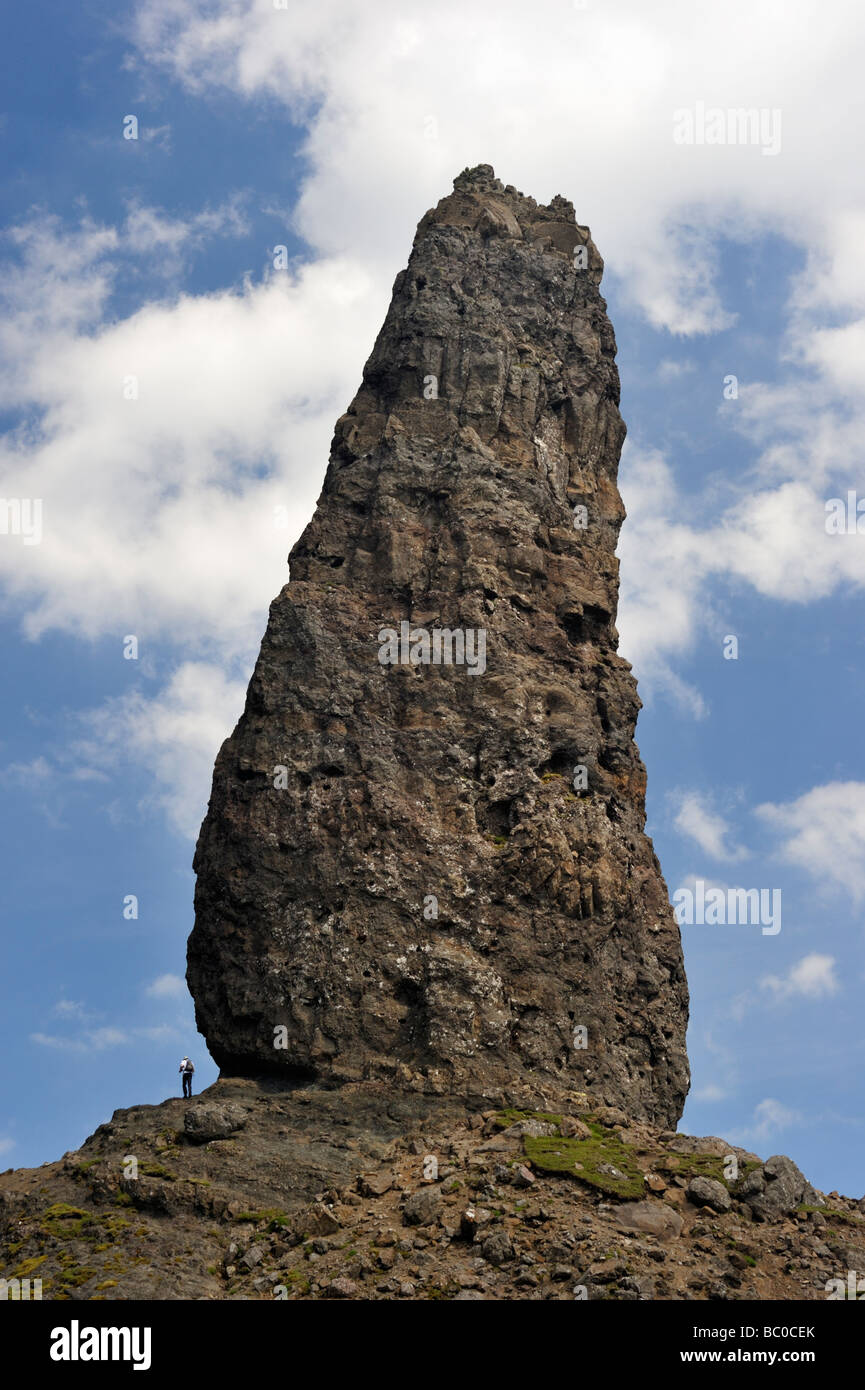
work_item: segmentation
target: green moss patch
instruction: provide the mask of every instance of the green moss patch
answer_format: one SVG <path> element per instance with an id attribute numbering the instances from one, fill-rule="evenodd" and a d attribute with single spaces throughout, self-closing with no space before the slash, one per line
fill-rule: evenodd
<path id="1" fill-rule="evenodd" d="M 862 1217 L 832 1207 L 804 1204 L 800 1204 L 796 1210 L 807 1214 L 818 1212 L 828 1219 L 852 1226 L 862 1225 Z"/>
<path id="2" fill-rule="evenodd" d="M 280 1209 L 266 1209 L 258 1211 L 249 1211 L 238 1213 L 234 1220 L 238 1222 L 250 1222 L 256 1224 L 266 1221 L 268 1230 L 275 1230 L 289 1225 L 289 1216 Z"/>
<path id="3" fill-rule="evenodd" d="M 159 1178 L 168 1181 L 176 1181 L 176 1175 L 164 1167 L 163 1165 L 151 1162 L 147 1162 L 139 1165 L 139 1172 L 147 1176 Z"/>
<path id="4" fill-rule="evenodd" d="M 450 1301 L 459 1291 L 459 1285 L 452 1281 L 443 1286 L 435 1285 L 431 1285 L 428 1289 L 425 1295 L 427 1300 L 436 1301 Z"/>
<path id="5" fill-rule="evenodd" d="M 537 1171 L 572 1177 L 611 1196 L 627 1199 L 639 1198 L 644 1192 L 644 1175 L 636 1163 L 632 1153 L 615 1135 L 595 1121 L 588 1124 L 592 1137 L 585 1139 L 547 1137 L 533 1138 L 525 1135 L 523 1142 L 526 1157 Z"/>
<path id="6" fill-rule="evenodd" d="M 297 1270 L 292 1269 L 281 1276 L 281 1281 L 290 1293 L 304 1296 L 309 1293 L 311 1285 L 309 1280 L 304 1274 Z"/>
<path id="7" fill-rule="evenodd" d="M 130 1227 L 130 1222 L 124 1217 L 117 1215 L 101 1215 L 96 1219 L 103 1231 L 107 1233 L 112 1240 L 116 1240 L 122 1235 L 124 1231 Z"/>
<path id="8" fill-rule="evenodd" d="M 727 1179 L 724 1174 L 725 1164 L 724 1158 L 703 1154 L 684 1154 L 668 1153 L 658 1159 L 655 1166 L 658 1173 L 677 1174 L 690 1179 L 700 1176 L 712 1179 L 721 1183 L 731 1191 L 735 1191 L 737 1183 L 753 1171 L 762 1166 L 759 1162 L 747 1161 L 739 1163 L 737 1180 Z"/>
<path id="9" fill-rule="evenodd" d="M 97 1271 L 83 1266 L 70 1265 L 63 1270 L 60 1276 L 61 1286 L 77 1288 L 86 1283 L 97 1275 Z"/>
<path id="10" fill-rule="evenodd" d="M 94 1220 L 90 1212 L 64 1203 L 55 1203 L 46 1210 L 42 1217 L 42 1223 L 45 1229 L 56 1238 L 65 1239 L 80 1236 L 85 1227 Z"/>

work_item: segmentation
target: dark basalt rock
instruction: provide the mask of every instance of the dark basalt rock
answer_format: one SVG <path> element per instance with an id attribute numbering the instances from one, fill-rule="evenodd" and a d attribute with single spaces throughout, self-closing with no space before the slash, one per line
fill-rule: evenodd
<path id="1" fill-rule="evenodd" d="M 217 758 L 211 800 L 196 852 L 196 923 L 189 942 L 188 975 L 199 1026 L 223 1072 L 342 1082 L 396 1076 L 403 1087 L 436 1092 L 571 1094 L 575 1091 L 661 1125 L 675 1125 L 689 1084 L 685 1042 L 688 1003 L 679 932 L 645 825 L 645 773 L 633 738 L 639 703 L 630 667 L 616 652 L 617 539 L 624 512 L 615 481 L 623 437 L 614 336 L 598 286 L 604 266 L 591 238 L 563 197 L 539 206 L 480 166 L 457 177 L 453 192 L 423 218 L 356 397 L 337 425 L 321 499 L 290 557 L 290 580 L 274 602 L 241 720 Z M 466 640 L 464 664 L 434 664 L 434 641 L 458 658 L 457 630 Z"/>

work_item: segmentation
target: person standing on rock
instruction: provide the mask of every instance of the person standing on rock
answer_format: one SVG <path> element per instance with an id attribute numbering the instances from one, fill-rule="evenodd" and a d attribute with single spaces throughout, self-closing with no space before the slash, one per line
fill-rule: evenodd
<path id="1" fill-rule="evenodd" d="M 180 1064 L 179 1071 L 182 1075 L 183 1095 L 184 1098 L 191 1097 L 192 1093 L 192 1078 L 194 1071 L 194 1066 L 188 1056 L 184 1056 Z"/>

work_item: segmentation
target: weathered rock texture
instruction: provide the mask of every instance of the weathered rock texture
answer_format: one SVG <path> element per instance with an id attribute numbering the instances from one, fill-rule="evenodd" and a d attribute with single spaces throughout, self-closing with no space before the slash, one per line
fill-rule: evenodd
<path id="1" fill-rule="evenodd" d="M 480 1111 L 452 1095 L 401 1094 L 390 1081 L 360 1081 L 335 1090 L 269 1077 L 222 1077 L 204 1095 L 119 1110 L 75 1151 L 52 1163 L 0 1173 L 0 1280 L 40 1280 L 45 1301 L 134 1301 L 161 1298 L 240 1300 L 556 1300 L 809 1300 L 844 1297 L 849 1270 L 865 1270 L 865 1201 L 819 1192 L 783 1154 L 766 1161 L 717 1137 L 674 1136 L 600 1106 L 591 1114 L 580 1101 L 567 1115 Z M 138 1177 L 129 1171 L 129 1154 L 138 1157 Z"/>
<path id="2" fill-rule="evenodd" d="M 658 863 L 644 829 L 645 773 L 633 738 L 639 703 L 629 664 L 616 654 L 617 538 L 624 513 L 615 478 L 623 437 L 614 336 L 599 289 L 602 259 L 565 198 L 540 206 L 479 167 L 456 178 L 453 192 L 424 217 L 353 403 L 338 422 L 318 510 L 290 555 L 291 580 L 274 602 L 242 718 L 217 758 L 210 806 L 196 851 L 196 924 L 189 943 L 188 976 L 200 1029 L 225 1073 L 281 1072 L 342 1082 L 393 1076 L 421 1090 L 558 1094 L 577 1087 L 636 1118 L 673 1125 L 687 1093 L 687 995 L 680 940 Z M 486 665 L 381 664 L 382 633 L 409 628 L 485 631 Z"/>
<path id="3" fill-rule="evenodd" d="M 452 1097 L 398 1092 L 390 1080 L 304 1088 L 274 1076 L 258 1078 L 224 1077 L 200 1097 L 118 1110 L 81 1147 L 53 1163 L 0 1173 L 0 1280 L 39 1280 L 45 1301 L 183 1299 L 534 1300 L 808 1300 L 845 1297 L 849 1272 L 865 1270 L 865 1203 L 813 1189 L 788 1157 L 760 1158 L 717 1137 L 673 1136 L 608 1108 L 564 1114 L 479 1111 Z"/>

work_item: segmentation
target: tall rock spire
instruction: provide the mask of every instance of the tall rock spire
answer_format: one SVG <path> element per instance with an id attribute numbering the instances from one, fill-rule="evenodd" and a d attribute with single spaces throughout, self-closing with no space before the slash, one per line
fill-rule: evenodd
<path id="1" fill-rule="evenodd" d="M 663 1125 L 676 1123 L 687 1091 L 687 992 L 679 933 L 645 825 L 645 773 L 633 738 L 639 703 L 629 664 L 616 654 L 617 536 L 625 513 L 615 482 L 623 437 L 614 336 L 598 287 L 604 263 L 562 196 L 543 206 L 502 184 L 483 164 L 454 180 L 454 191 L 423 218 L 354 400 L 337 423 L 321 499 L 290 557 L 290 581 L 274 601 L 241 721 L 218 755 L 210 804 L 196 851 L 196 923 L 189 942 L 188 971 L 198 1023 L 217 1062 L 227 1072 L 280 1071 L 330 1082 L 388 1077 L 417 1088 L 562 1095 L 577 1091 Z"/>

